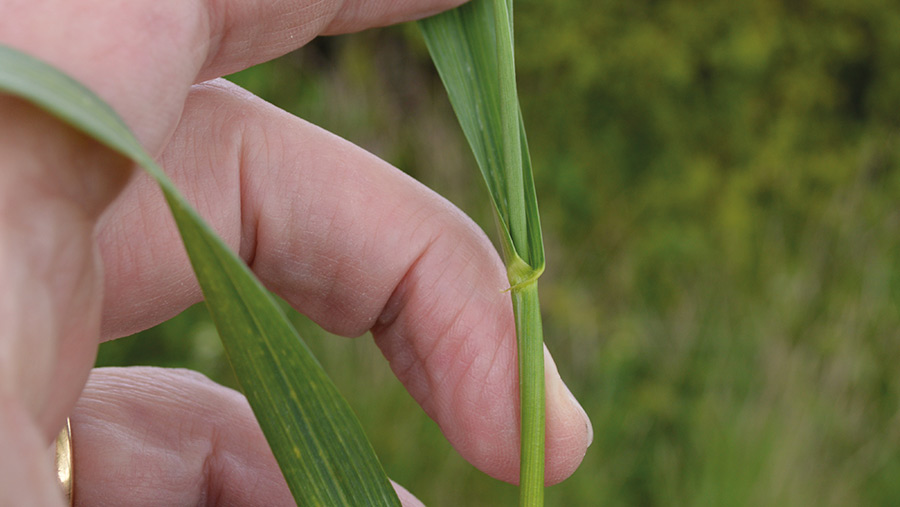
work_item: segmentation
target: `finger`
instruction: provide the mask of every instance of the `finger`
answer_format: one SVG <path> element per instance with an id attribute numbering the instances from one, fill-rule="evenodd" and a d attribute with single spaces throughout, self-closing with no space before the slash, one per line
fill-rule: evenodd
<path id="1" fill-rule="evenodd" d="M 112 105 L 151 153 L 156 154 L 175 125 L 190 84 L 229 74 L 297 49 L 319 34 L 352 31 L 413 19 L 458 5 L 463 0 L 168 0 L 109 2 L 105 0 L 41 0 L 8 0 L 0 4 L 0 43 L 21 49 L 66 71 Z"/>
<path id="2" fill-rule="evenodd" d="M 245 398 L 236 392 L 216 384 L 200 374 L 187 370 L 134 367 L 94 369 L 72 416 L 76 499 L 79 506 L 106 505 L 224 505 L 263 506 L 294 505 L 293 498 Z M 415 497 L 399 487 L 405 505 L 416 505 Z"/>
<path id="3" fill-rule="evenodd" d="M 20 400 L 48 439 L 57 434 L 94 361 L 100 324 L 102 280 L 94 238 L 94 219 L 127 181 L 128 165 L 124 159 L 107 151 L 97 149 L 98 144 L 27 103 L 0 94 L 0 237 L 0 362 L 0 400 Z M 56 140 L 55 149 L 47 149 L 47 137 Z"/>
<path id="4" fill-rule="evenodd" d="M 208 3 L 211 31 L 209 39 L 212 43 L 206 65 L 200 73 L 201 80 L 222 76 L 284 54 L 305 44 L 317 35 L 345 33 L 417 19 L 457 6 L 466 0 L 332 0 L 280 2 L 233 0 L 218 0 Z"/>
<path id="5" fill-rule="evenodd" d="M 393 481 L 391 481 L 394 489 L 398 496 L 403 507 L 424 507 L 424 504 L 416 497 L 402 486 Z"/>
<path id="6" fill-rule="evenodd" d="M 63 503 L 62 489 L 51 472 L 51 458 L 46 451 L 46 438 L 34 424 L 32 415 L 14 399 L 4 397 L 0 417 L 0 448 L 3 454 L 0 458 L 0 506 L 24 506 L 61 507 Z"/>
<path id="7" fill-rule="evenodd" d="M 169 150 L 162 157 L 166 169 L 222 236 L 246 260 L 265 284 L 331 332 L 354 337 L 370 329 L 399 378 L 465 458 L 491 475 L 514 482 L 518 468 L 518 405 L 514 325 L 504 268 L 489 241 L 473 222 L 442 198 L 381 160 L 322 130 L 278 110 L 230 84 L 219 82 L 196 87 Z M 199 293 L 169 216 L 157 192 L 148 184 L 131 188 L 104 219 L 101 241 L 107 272 L 106 331 L 116 335 L 153 324 L 199 299 Z M 568 476 L 582 459 L 589 437 L 586 416 L 569 395 L 551 362 L 547 369 L 548 394 L 547 477 L 551 483 Z"/>

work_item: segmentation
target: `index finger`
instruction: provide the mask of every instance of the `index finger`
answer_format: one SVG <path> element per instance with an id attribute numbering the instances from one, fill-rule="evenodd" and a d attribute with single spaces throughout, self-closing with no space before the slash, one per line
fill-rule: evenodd
<path id="1" fill-rule="evenodd" d="M 265 285 L 329 332 L 355 337 L 370 329 L 396 375 L 464 458 L 488 474 L 512 482 L 518 475 L 518 418 L 517 363 L 513 313 L 504 266 L 487 237 L 458 209 L 402 172 L 352 144 L 281 111 L 224 81 L 195 86 L 181 123 L 161 161 L 171 177 L 231 248 L 238 252 Z M 105 330 L 108 336 L 122 336 L 164 320 L 200 299 L 200 292 L 161 196 L 149 179 L 139 179 L 105 215 L 99 238 L 106 272 Z M 546 363 L 547 481 L 554 484 L 571 474 L 580 462 L 591 439 L 588 417 L 568 392 L 548 354 Z"/>
<path id="2" fill-rule="evenodd" d="M 415 19 L 461 4 L 463 0 L 136 0 L 126 2 L 51 0 L 8 0 L 0 3 L 0 43 L 16 48 L 52 64 L 84 84 L 112 106 L 125 120 L 145 147 L 153 154 L 158 152 L 176 124 L 190 85 L 235 72 L 297 49 L 319 34 L 336 34 Z"/>
<path id="3" fill-rule="evenodd" d="M 285 2 L 230 0 L 214 0 L 206 2 L 211 28 L 209 38 L 211 42 L 209 57 L 200 74 L 202 80 L 219 77 L 276 57 L 302 46 L 318 35 L 331 35 L 352 32 L 422 18 L 462 4 L 467 0 L 306 0 Z"/>

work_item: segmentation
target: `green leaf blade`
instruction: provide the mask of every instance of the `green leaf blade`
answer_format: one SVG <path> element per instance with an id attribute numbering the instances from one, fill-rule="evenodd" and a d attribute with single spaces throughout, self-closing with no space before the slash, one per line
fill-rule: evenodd
<path id="1" fill-rule="evenodd" d="M 354 413 L 302 341 L 274 300 L 244 264 L 200 217 L 181 195 L 162 170 L 143 149 L 117 114 L 85 87 L 48 65 L 18 51 L 0 45 L 0 91 L 26 99 L 143 166 L 160 184 L 181 233 L 192 264 L 235 373 L 272 449 L 298 505 L 347 506 L 365 505 L 397 507 L 400 503 Z"/>

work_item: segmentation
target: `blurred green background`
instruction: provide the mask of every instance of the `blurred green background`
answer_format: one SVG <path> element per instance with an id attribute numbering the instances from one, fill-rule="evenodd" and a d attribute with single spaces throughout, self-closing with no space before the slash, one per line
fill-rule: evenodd
<path id="1" fill-rule="evenodd" d="M 517 0 L 516 26 L 519 85 L 545 227 L 548 267 L 541 284 L 546 339 L 563 375 L 594 421 L 595 440 L 575 476 L 547 491 L 547 505 L 900 505 L 900 123 L 900 4 L 893 0 L 748 0 L 716 1 L 660 0 Z M 374 152 L 452 200 L 493 234 L 488 197 L 414 25 L 317 40 L 300 51 L 231 77 L 257 94 Z M 369 338 L 349 340 L 329 336 L 297 314 L 298 327 L 359 414 L 389 474 L 431 506 L 515 505 L 516 488 L 488 478 L 461 460 L 397 382 Z M 192 367 L 229 386 L 234 383 L 203 307 L 194 307 L 176 319 L 137 336 L 102 345 L 98 364 L 150 364 Z"/>

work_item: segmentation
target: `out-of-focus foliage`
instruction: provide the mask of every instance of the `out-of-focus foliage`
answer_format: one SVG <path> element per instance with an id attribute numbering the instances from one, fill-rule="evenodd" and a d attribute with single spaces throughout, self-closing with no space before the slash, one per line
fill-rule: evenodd
<path id="1" fill-rule="evenodd" d="M 564 377 L 594 420 L 595 440 L 581 469 L 568 481 L 547 490 L 548 505 L 897 505 L 900 499 L 900 295 L 900 4 L 889 0 L 579 1 L 517 0 L 516 21 L 519 85 L 545 227 L 548 264 L 542 286 L 547 342 Z M 235 80 L 285 108 L 361 144 L 449 197 L 491 230 L 489 202 L 416 32 L 405 27 L 323 40 L 278 61 L 241 73 Z M 515 488 L 489 480 L 459 460 L 394 381 L 371 343 L 315 338 L 316 330 L 306 325 L 314 349 L 358 411 L 389 473 L 433 506 L 514 504 Z M 196 366 L 221 379 L 204 346 L 184 345 L 183 340 L 210 330 L 187 315 L 177 336 L 134 341 L 140 362 L 163 346 L 201 359 Z"/>

